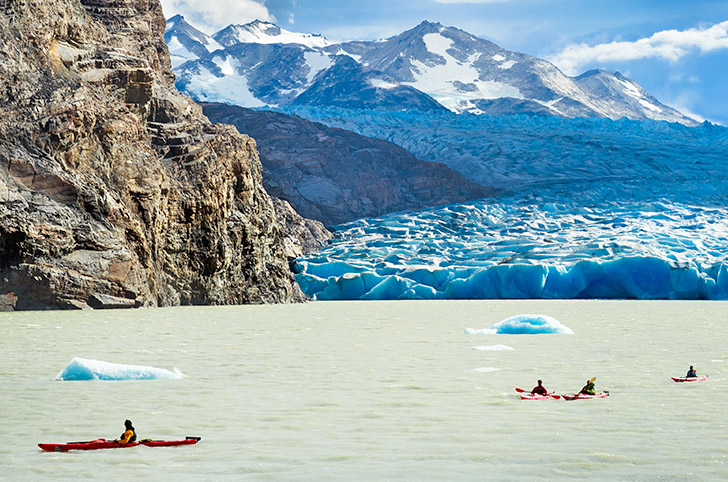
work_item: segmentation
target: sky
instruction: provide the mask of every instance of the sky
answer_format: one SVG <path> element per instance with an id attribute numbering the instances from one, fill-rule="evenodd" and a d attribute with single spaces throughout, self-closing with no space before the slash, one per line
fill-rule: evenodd
<path id="1" fill-rule="evenodd" d="M 190 24 L 210 35 L 230 24 L 242 24 L 258 19 L 270 21 L 290 31 L 321 34 L 332 41 L 373 40 L 391 37 L 415 26 L 424 20 L 458 28 L 509 49 L 549 60 L 568 75 L 577 75 L 590 69 L 599 68 L 618 71 L 638 82 L 660 101 L 698 119 L 728 126 L 728 0 L 366 0 L 224 0 L 161 0 L 166 18 L 182 13 Z"/>

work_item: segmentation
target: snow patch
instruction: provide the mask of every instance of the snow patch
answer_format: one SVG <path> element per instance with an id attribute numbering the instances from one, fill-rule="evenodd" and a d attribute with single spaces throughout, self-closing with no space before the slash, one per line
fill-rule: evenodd
<path id="1" fill-rule="evenodd" d="M 191 76 L 185 90 L 190 95 L 201 101 L 221 102 L 251 108 L 267 106 L 266 104 L 255 97 L 248 87 L 247 77 L 235 74 L 219 77 L 211 72 L 205 67 L 201 65 L 199 75 Z M 217 56 L 215 60 L 216 65 L 230 65 L 223 61 L 217 60 Z"/>
<path id="2" fill-rule="evenodd" d="M 309 71 L 307 75 L 307 83 L 312 83 L 316 75 L 320 72 L 329 68 L 333 65 L 333 61 L 331 57 L 323 53 L 312 51 L 306 51 L 304 54 L 305 63 L 309 66 Z"/>
<path id="3" fill-rule="evenodd" d="M 417 60 L 410 61 L 414 69 L 415 81 L 404 83 L 427 93 L 436 100 L 449 109 L 457 111 L 462 102 L 471 99 L 491 99 L 503 97 L 524 98 L 517 87 L 505 83 L 494 81 L 483 81 L 479 79 L 480 74 L 471 62 L 460 62 L 447 52 L 454 45 L 452 40 L 438 33 L 431 33 L 422 36 L 428 51 L 443 58 L 445 63 L 427 63 Z M 476 88 L 468 92 L 461 92 L 454 86 L 454 82 L 473 84 Z"/>
<path id="4" fill-rule="evenodd" d="M 399 86 L 398 84 L 393 82 L 384 80 L 384 79 L 373 78 L 368 80 L 368 83 L 373 87 L 381 89 L 391 89 L 395 88 Z"/>
<path id="5" fill-rule="evenodd" d="M 253 23 L 241 26 L 240 25 L 234 26 L 234 37 L 238 43 L 283 44 L 299 44 L 313 48 L 321 48 L 332 44 L 327 39 L 320 35 L 309 34 L 293 32 L 280 28 L 278 34 L 270 34 L 269 31 L 277 29 L 276 25 L 265 22 L 253 22 Z"/>

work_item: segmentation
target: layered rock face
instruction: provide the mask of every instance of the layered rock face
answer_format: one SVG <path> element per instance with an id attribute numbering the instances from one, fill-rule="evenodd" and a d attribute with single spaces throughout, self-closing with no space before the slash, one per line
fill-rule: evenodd
<path id="1" fill-rule="evenodd" d="M 283 242 L 272 201 L 262 186 L 261 167 L 254 141 L 229 126 L 210 124 L 196 104 L 175 90 L 163 34 L 166 25 L 158 0 L 4 0 L 0 1 L 0 243 L 0 309 L 38 309 L 252 303 L 297 301 L 303 298 L 288 269 Z"/>

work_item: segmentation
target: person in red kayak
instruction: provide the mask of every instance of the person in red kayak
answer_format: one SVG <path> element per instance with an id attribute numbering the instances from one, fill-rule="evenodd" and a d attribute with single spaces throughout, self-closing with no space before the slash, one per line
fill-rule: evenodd
<path id="1" fill-rule="evenodd" d="M 124 445 L 136 441 L 137 437 L 136 433 L 131 421 L 127 419 L 124 423 L 125 425 L 125 429 L 124 433 L 120 437 L 120 438 L 116 440 L 119 444 Z"/>
<path id="2" fill-rule="evenodd" d="M 593 395 L 597 394 L 595 392 L 595 385 L 593 379 L 589 379 L 591 380 L 587 380 L 586 384 L 581 390 L 579 393 L 580 394 Z"/>
<path id="3" fill-rule="evenodd" d="M 549 394 L 548 393 L 547 389 L 542 385 L 542 380 L 538 380 L 537 382 L 537 386 L 532 389 L 531 394 L 531 395 L 535 395 L 536 394 L 545 396 Z"/>
<path id="4" fill-rule="evenodd" d="M 695 378 L 698 376 L 696 370 L 694 370 L 693 366 L 690 366 L 688 371 L 686 377 L 691 378 Z"/>

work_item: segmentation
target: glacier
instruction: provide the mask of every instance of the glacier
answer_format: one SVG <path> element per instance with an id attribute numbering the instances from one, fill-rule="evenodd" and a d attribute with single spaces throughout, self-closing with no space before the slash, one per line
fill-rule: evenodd
<path id="1" fill-rule="evenodd" d="M 728 201 L 728 129 L 706 122 L 695 128 L 668 122 L 577 118 L 573 119 L 536 116 L 488 116 L 437 111 L 427 112 L 412 111 L 386 112 L 370 109 L 298 106 L 279 110 L 333 127 L 345 129 L 369 137 L 383 139 L 400 146 L 422 160 L 442 163 L 473 181 L 497 188 L 509 195 L 529 194 L 546 200 L 579 199 L 595 202 L 619 200 L 639 201 L 665 199 L 693 204 L 726 206 Z"/>
<path id="2" fill-rule="evenodd" d="M 293 268 L 297 281 L 305 293 L 316 300 L 417 299 L 517 299 L 542 298 L 557 299 L 588 298 L 625 299 L 728 299 L 728 208 L 689 205 L 665 201 L 645 203 L 615 202 L 586 206 L 573 202 L 535 204 L 512 199 L 497 203 L 486 200 L 360 220 L 338 226 L 333 242 L 317 253 L 294 261 Z"/>
<path id="3" fill-rule="evenodd" d="M 546 315 L 532 314 L 523 314 L 510 317 L 494 324 L 490 328 L 477 330 L 470 328 L 465 329 L 465 334 L 508 334 L 512 335 L 519 334 L 573 334 L 572 330 L 564 325 L 554 318 Z"/>
<path id="4" fill-rule="evenodd" d="M 74 357 L 71 362 L 58 373 L 55 380 L 69 381 L 108 380 L 112 381 L 127 380 L 182 379 L 182 373 L 177 370 L 173 371 L 149 366 L 132 365 L 112 363 L 98 360 L 76 357 Z"/>
<path id="5" fill-rule="evenodd" d="M 294 261 L 293 269 L 303 291 L 316 300 L 353 299 L 557 299 L 588 298 L 625 299 L 728 299 L 728 129 L 708 123 L 693 127 L 667 122 L 515 116 L 493 117 L 443 112 L 382 112 L 373 110 L 304 107 L 283 110 L 311 120 L 396 143 L 421 159 L 446 164 L 469 179 L 497 190 L 497 196 L 472 202 L 360 220 L 334 227 L 335 240 L 320 252 Z"/>

